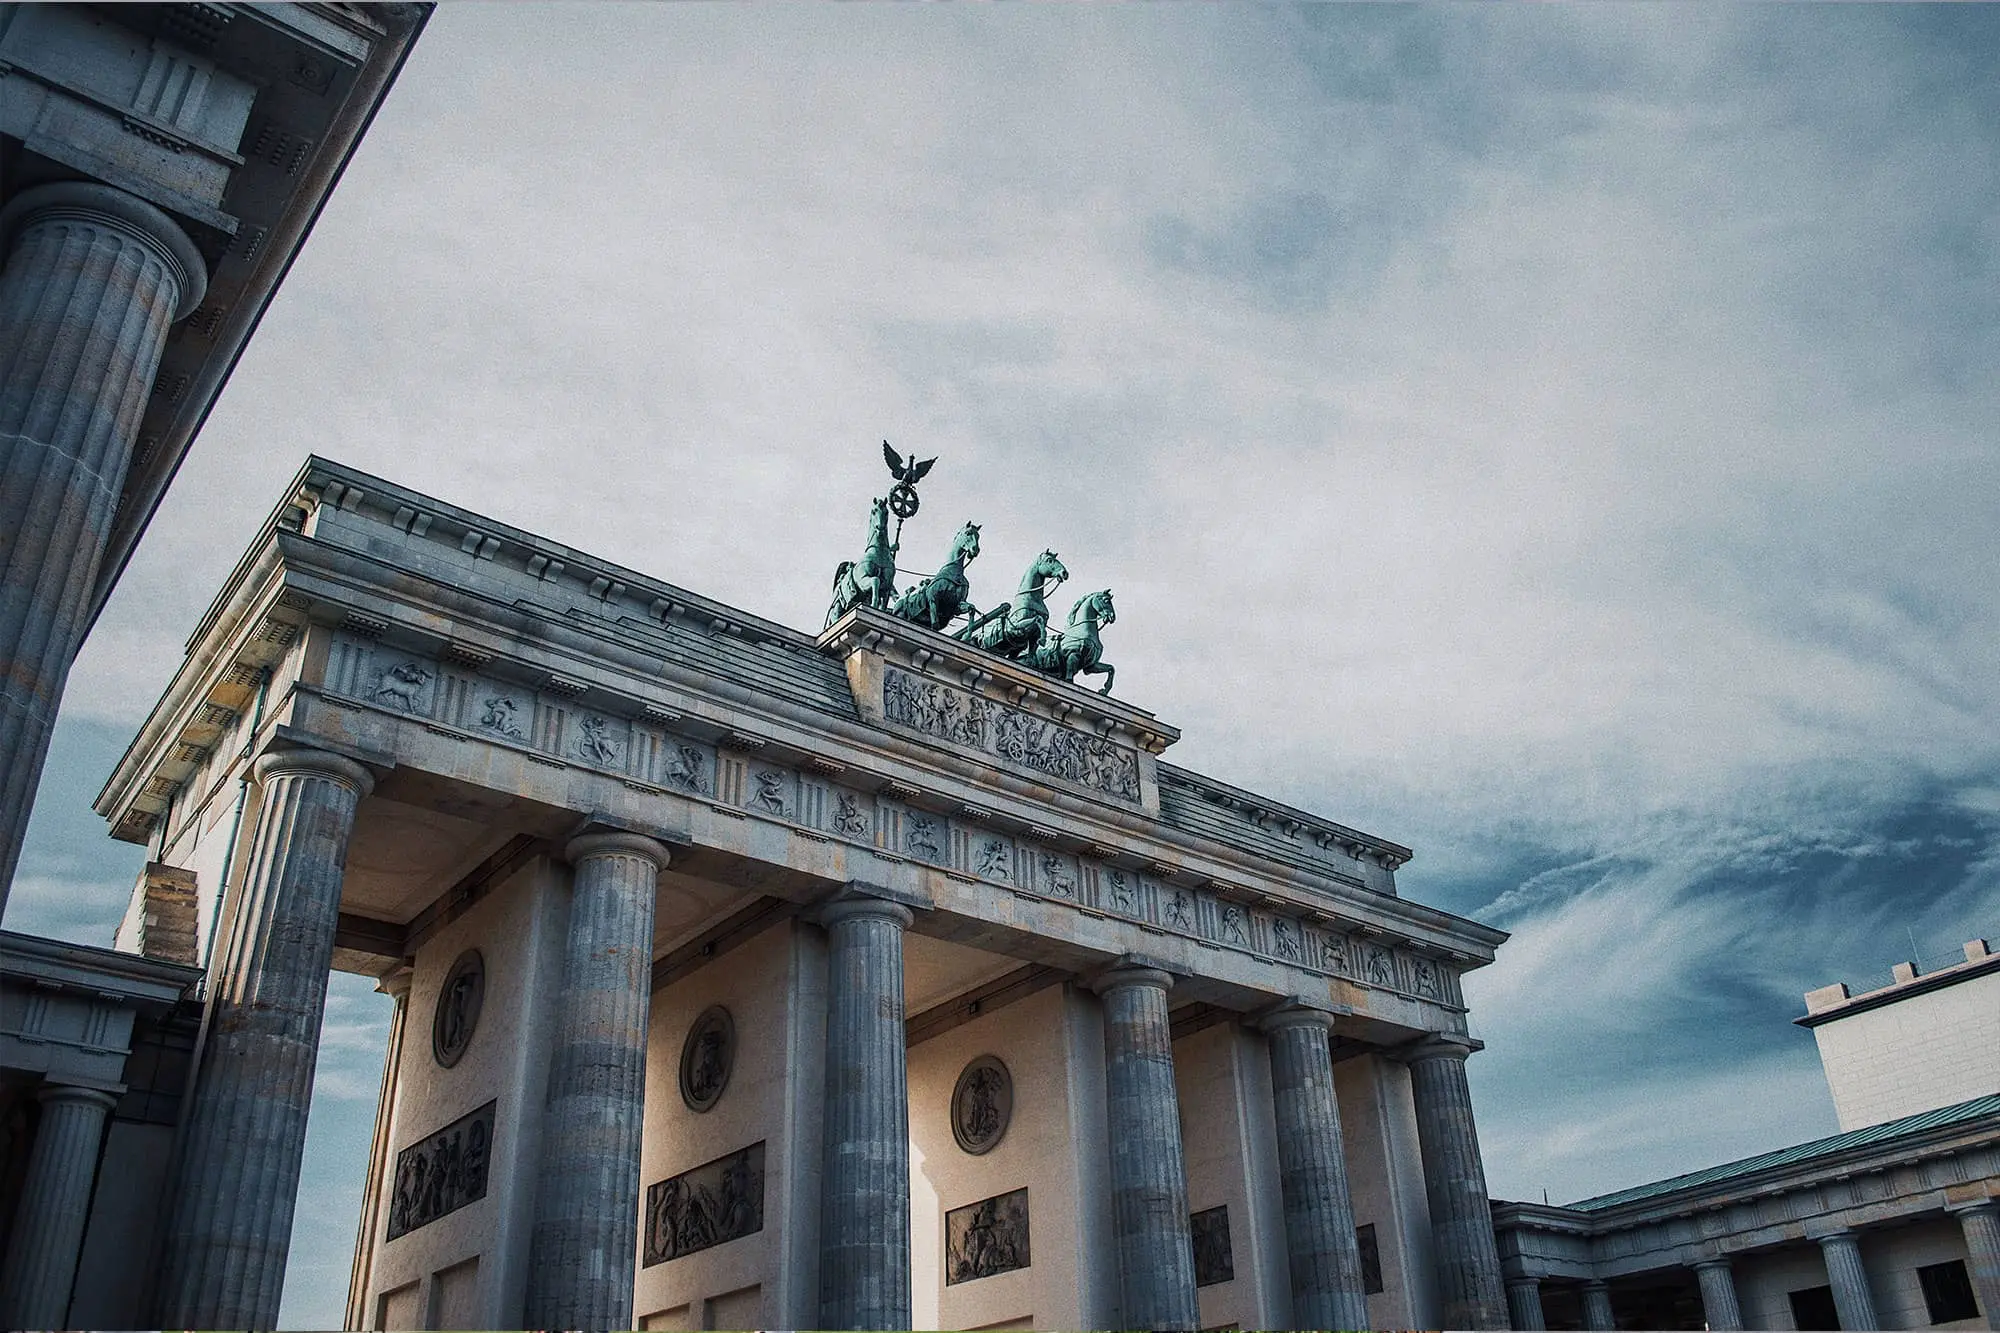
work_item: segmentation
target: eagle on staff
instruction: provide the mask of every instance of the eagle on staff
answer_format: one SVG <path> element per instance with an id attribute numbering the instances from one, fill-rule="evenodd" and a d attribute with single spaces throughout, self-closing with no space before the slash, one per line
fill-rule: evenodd
<path id="1" fill-rule="evenodd" d="M 937 461 L 936 457 L 919 462 L 913 454 L 907 463 L 885 439 L 883 445 L 886 463 L 897 484 L 892 489 L 889 499 L 890 506 L 900 519 L 912 516 L 919 505 L 914 487 L 928 472 Z"/>

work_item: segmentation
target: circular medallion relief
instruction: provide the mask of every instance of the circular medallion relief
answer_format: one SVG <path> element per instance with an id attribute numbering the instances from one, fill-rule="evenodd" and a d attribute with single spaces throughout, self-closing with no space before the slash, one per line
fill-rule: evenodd
<path id="1" fill-rule="evenodd" d="M 432 1040 L 434 1056 L 439 1066 L 452 1068 L 464 1054 L 475 1030 L 483 999 L 484 981 L 483 957 L 477 949 L 468 949 L 457 958 L 448 972 L 438 997 L 434 1013 Z"/>
<path id="2" fill-rule="evenodd" d="M 957 1080 L 951 1103 L 951 1120 L 954 1137 L 960 1148 L 969 1154 L 980 1155 L 989 1151 L 1002 1140 L 1010 1123 L 1013 1099 L 1012 1079 L 1006 1065 L 996 1056 L 984 1055 L 970 1061 Z"/>
<path id="3" fill-rule="evenodd" d="M 679 1067 L 679 1088 L 685 1104 L 696 1113 L 708 1111 L 716 1104 L 726 1087 L 732 1070 L 735 1050 L 735 1031 L 732 1016 L 724 1006 L 714 1005 L 700 1013 L 691 1027 L 684 1044 Z"/>

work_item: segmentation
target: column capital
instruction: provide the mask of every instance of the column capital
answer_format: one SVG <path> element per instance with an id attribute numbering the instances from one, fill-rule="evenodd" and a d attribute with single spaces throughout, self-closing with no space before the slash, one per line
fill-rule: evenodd
<path id="1" fill-rule="evenodd" d="M 1826 1231 L 1811 1234 L 1809 1238 L 1822 1245 L 1832 1242 L 1853 1241 L 1858 1234 L 1852 1227 L 1838 1227 Z"/>
<path id="2" fill-rule="evenodd" d="M 1427 1060 L 1448 1059 L 1462 1063 L 1473 1053 L 1483 1048 L 1481 1044 L 1463 1035 L 1447 1033 L 1431 1033 L 1394 1053 L 1405 1065 Z"/>
<path id="3" fill-rule="evenodd" d="M 1947 1203 L 1945 1207 L 1947 1214 L 1955 1216 L 1962 1216 L 1986 1214 L 2000 1216 L 2000 1197 L 1990 1197 L 1957 1203 Z"/>
<path id="4" fill-rule="evenodd" d="M 65 1083 L 45 1082 L 37 1090 L 37 1100 L 46 1105 L 66 1104 L 97 1107 L 107 1112 L 115 1108 L 120 1098 L 118 1093 L 101 1089 Z"/>
<path id="5" fill-rule="evenodd" d="M 1698 1273 L 1704 1270 L 1719 1270 L 1728 1271 L 1732 1269 L 1732 1259 L 1727 1255 L 1707 1258 L 1695 1262 L 1689 1266 Z"/>
<path id="6" fill-rule="evenodd" d="M 569 840 L 564 849 L 564 858 L 573 865 L 595 858 L 611 856 L 631 856 L 650 861 L 657 872 L 666 869 L 671 861 L 671 851 L 665 844 L 644 835 L 620 831 L 605 831 L 582 834 Z"/>
<path id="7" fill-rule="evenodd" d="M 377 978 L 377 991 L 399 1001 L 407 997 L 412 987 L 414 971 L 408 963 L 400 963 Z"/>
<path id="8" fill-rule="evenodd" d="M 1153 988 L 1165 992 L 1171 990 L 1175 980 L 1171 974 L 1162 969 L 1136 962 L 1119 962 L 1098 973 L 1086 983 L 1091 990 L 1101 996 L 1113 990 L 1136 986 Z"/>
<path id="9" fill-rule="evenodd" d="M 1285 1028 L 1311 1026 L 1330 1032 L 1335 1026 L 1338 1016 L 1332 1012 L 1297 1003 L 1291 1003 L 1253 1018 L 1253 1025 L 1259 1030 L 1268 1034 Z"/>
<path id="10" fill-rule="evenodd" d="M 841 922 L 857 919 L 879 919 L 891 921 L 900 929 L 907 929 L 914 920 L 914 914 L 910 908 L 899 902 L 859 892 L 844 891 L 840 895 L 820 905 L 813 913 L 813 919 L 823 927 L 829 928 Z"/>
<path id="11" fill-rule="evenodd" d="M 329 751 L 309 748 L 289 748 L 265 751 L 253 764 L 253 775 L 260 784 L 272 777 L 290 774 L 301 774 L 325 777 L 355 790 L 358 798 L 365 797 L 374 789 L 374 778 L 367 768 L 356 761 Z"/>
<path id="12" fill-rule="evenodd" d="M 172 317 L 175 322 L 192 313 L 206 295 L 208 273 L 199 250 L 181 227 L 165 212 L 138 197 L 110 186 L 93 182 L 67 181 L 36 186 L 21 192 L 0 210 L 0 250 L 5 250 L 19 231 L 37 220 L 68 217 L 111 226 L 148 246 L 177 276 L 178 301 Z"/>
<path id="13" fill-rule="evenodd" d="M 1608 1283 L 1602 1279 L 1592 1278 L 1583 1280 L 1580 1284 L 1580 1290 L 1587 1292 L 1594 1291 L 1608 1291 Z"/>

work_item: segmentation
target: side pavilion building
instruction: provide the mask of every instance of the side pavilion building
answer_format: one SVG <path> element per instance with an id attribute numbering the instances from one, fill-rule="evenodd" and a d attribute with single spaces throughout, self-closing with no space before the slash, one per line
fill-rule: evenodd
<path id="1" fill-rule="evenodd" d="M 187 659 L 98 801 L 115 834 L 153 851 L 122 945 L 191 904 L 207 1007 L 159 1244 L 159 1317 L 172 1327 L 268 1326 L 276 1313 L 329 968 L 374 975 L 397 1002 L 352 1286 L 351 1327 L 890 1327 L 1505 1326 L 1507 1315 L 1464 1063 L 1472 1051 L 1459 975 L 1492 960 L 1503 933 L 1398 896 L 1405 847 L 1166 763 L 1177 730 L 1151 714 L 866 607 L 809 636 L 340 465 L 312 459 L 189 641 Z"/>

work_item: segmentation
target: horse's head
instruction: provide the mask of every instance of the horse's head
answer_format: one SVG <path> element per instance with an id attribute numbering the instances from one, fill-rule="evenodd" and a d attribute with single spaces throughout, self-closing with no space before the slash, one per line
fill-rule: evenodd
<path id="1" fill-rule="evenodd" d="M 1044 550 L 1029 569 L 1029 581 L 1044 583 L 1052 586 L 1069 578 L 1069 572 L 1052 550 Z"/>
<path id="2" fill-rule="evenodd" d="M 887 500 L 879 497 L 872 500 L 870 522 L 870 537 L 881 536 L 886 537 L 888 514 Z"/>
<path id="3" fill-rule="evenodd" d="M 1081 599 L 1073 606 L 1068 622 L 1073 625 L 1087 617 L 1094 620 L 1101 626 L 1112 624 L 1115 620 L 1115 610 L 1113 606 L 1111 593 L 1108 589 L 1093 593 Z"/>
<path id="4" fill-rule="evenodd" d="M 951 550 L 951 559 L 964 563 L 968 563 L 979 555 L 980 547 L 980 527 L 969 521 L 962 526 L 954 540 Z"/>

